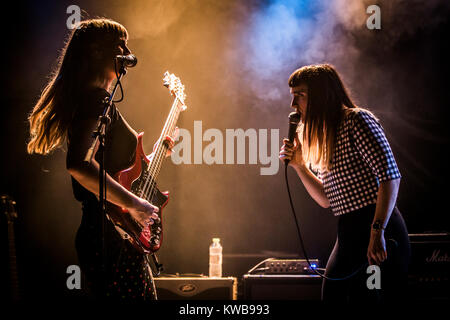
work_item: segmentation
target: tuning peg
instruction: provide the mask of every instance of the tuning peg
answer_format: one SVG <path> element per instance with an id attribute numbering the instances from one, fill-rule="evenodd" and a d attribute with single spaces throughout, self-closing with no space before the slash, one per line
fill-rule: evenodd
<path id="1" fill-rule="evenodd" d="M 166 71 L 163 76 L 164 76 L 163 79 L 163 84 L 165 87 L 169 87 L 170 85 L 170 73 L 167 71 Z"/>

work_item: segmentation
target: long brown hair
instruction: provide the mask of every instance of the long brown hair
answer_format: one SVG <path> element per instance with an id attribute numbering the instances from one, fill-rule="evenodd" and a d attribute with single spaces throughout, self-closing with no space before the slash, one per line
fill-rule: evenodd
<path id="1" fill-rule="evenodd" d="M 303 156 L 305 161 L 314 167 L 324 170 L 329 170 L 331 167 L 336 140 L 337 130 L 342 120 L 344 112 L 344 107 L 351 108 L 357 108 L 350 98 L 348 92 L 334 67 L 329 64 L 308 65 L 298 69 L 291 74 L 288 82 L 290 87 L 295 87 L 305 83 L 308 89 L 308 101 L 305 114 L 302 120 L 303 124 L 300 130 L 300 137 L 302 144 Z"/>
<path id="2" fill-rule="evenodd" d="M 114 21 L 104 18 L 81 21 L 78 28 L 73 29 L 59 57 L 57 66 L 28 118 L 30 127 L 30 139 L 27 146 L 28 153 L 47 154 L 64 143 L 66 139 L 68 129 L 78 107 L 76 98 L 82 96 L 89 83 L 98 80 L 104 80 L 106 67 L 113 66 L 114 47 L 121 37 L 128 38 L 127 30 L 120 24 Z"/>

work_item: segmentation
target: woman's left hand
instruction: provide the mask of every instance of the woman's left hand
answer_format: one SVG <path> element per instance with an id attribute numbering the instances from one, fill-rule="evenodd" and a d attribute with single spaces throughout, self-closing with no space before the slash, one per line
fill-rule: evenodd
<path id="1" fill-rule="evenodd" d="M 173 136 L 168 136 L 168 135 L 164 137 L 164 140 L 168 147 L 166 155 L 166 157 L 169 157 L 172 153 L 173 150 L 172 150 L 178 137 L 179 133 L 179 129 L 177 126 L 174 131 L 174 132 Z M 153 152 L 154 152 L 157 146 L 159 141 L 158 141 L 154 144 L 153 148 Z M 148 157 L 150 157 L 154 154 L 152 153 L 153 154 Z"/>
<path id="2" fill-rule="evenodd" d="M 384 231 L 381 230 L 379 231 L 372 230 L 371 232 L 369 244 L 367 254 L 369 265 L 379 265 L 387 259 L 387 255 L 386 246 L 384 235 Z"/>

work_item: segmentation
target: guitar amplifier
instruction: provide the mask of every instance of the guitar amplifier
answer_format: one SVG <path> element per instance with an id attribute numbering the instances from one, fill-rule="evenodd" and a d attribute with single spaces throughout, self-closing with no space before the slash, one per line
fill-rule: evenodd
<path id="1" fill-rule="evenodd" d="M 322 278 L 318 275 L 299 274 L 271 275 L 255 275 L 247 274 L 243 276 L 244 296 L 244 300 L 293 300 L 316 301 L 321 301 L 321 294 Z"/>
<path id="2" fill-rule="evenodd" d="M 450 281 L 450 233 L 425 233 L 423 234 L 409 234 L 411 246 L 411 262 L 409 267 L 408 280 L 409 294 L 412 299 L 431 300 L 450 299 L 449 295 Z"/>
<path id="3" fill-rule="evenodd" d="M 233 277 L 212 278 L 206 277 L 160 277 L 154 279 L 159 300 L 237 300 L 237 279 Z"/>

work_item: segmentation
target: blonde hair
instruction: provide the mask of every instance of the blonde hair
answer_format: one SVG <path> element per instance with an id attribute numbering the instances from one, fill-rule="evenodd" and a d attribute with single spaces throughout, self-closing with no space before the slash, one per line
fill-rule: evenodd
<path id="1" fill-rule="evenodd" d="M 295 87 L 305 83 L 308 89 L 308 102 L 305 113 L 303 116 L 302 123 L 299 127 L 299 138 L 302 144 L 302 149 L 304 161 L 309 164 L 315 169 L 328 170 L 332 167 L 333 155 L 335 147 L 337 130 L 342 120 L 344 113 L 344 107 L 351 108 L 356 108 L 356 106 L 351 100 L 349 95 L 338 74 L 332 65 L 328 64 L 319 64 L 306 66 L 298 69 L 291 74 L 288 82 L 290 87 Z"/>
<path id="2" fill-rule="evenodd" d="M 114 56 L 114 44 L 122 37 L 128 38 L 127 30 L 120 24 L 112 20 L 101 18 L 81 21 L 78 28 L 73 30 L 60 55 L 56 69 L 53 73 L 50 80 L 43 90 L 41 95 L 28 118 L 30 129 L 30 138 L 26 148 L 29 153 L 47 154 L 63 144 L 67 137 L 67 133 L 78 107 L 75 99 L 81 96 L 86 89 L 88 83 L 105 77 L 105 68 L 112 63 Z"/>

